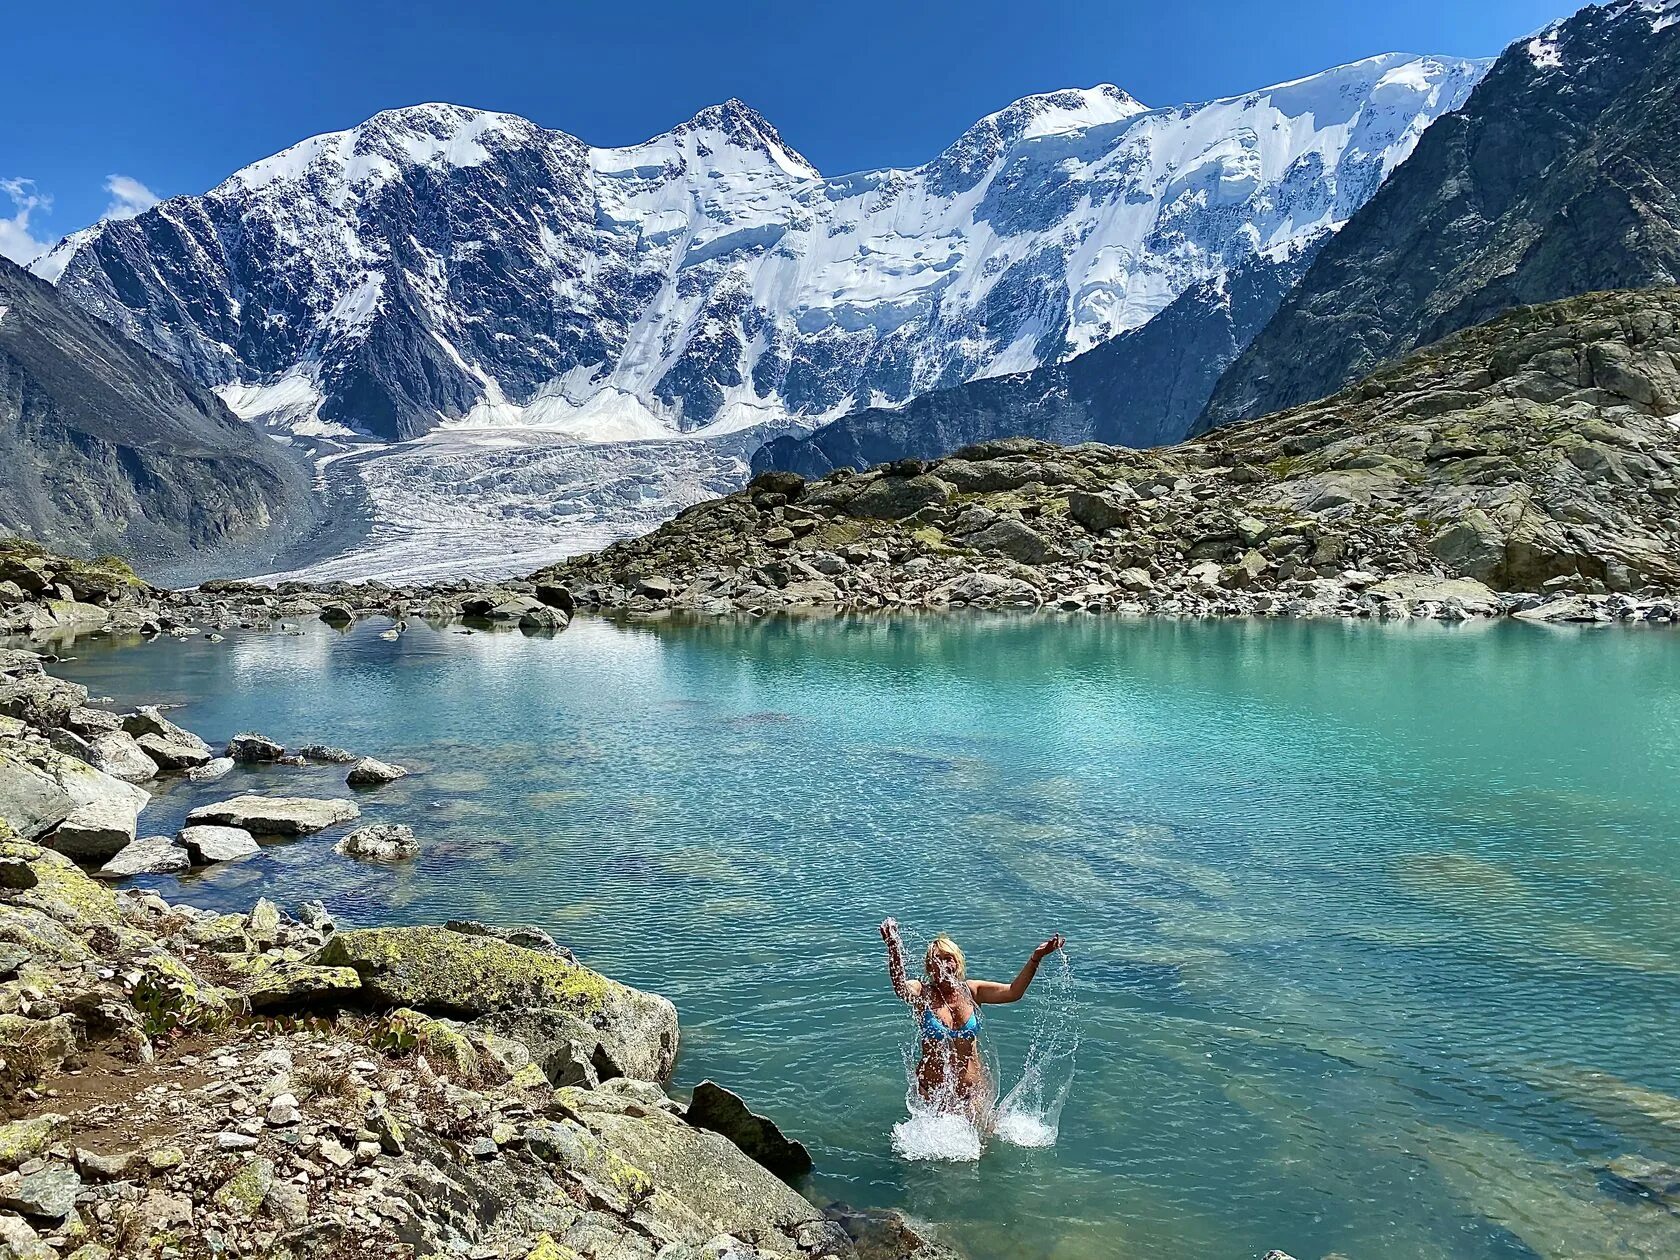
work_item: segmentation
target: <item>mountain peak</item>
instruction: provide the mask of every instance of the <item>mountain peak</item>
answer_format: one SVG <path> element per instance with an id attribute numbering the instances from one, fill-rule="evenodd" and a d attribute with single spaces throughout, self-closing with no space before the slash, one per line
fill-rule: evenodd
<path id="1" fill-rule="evenodd" d="M 738 98 L 732 97 L 723 102 L 707 106 L 666 134 L 673 138 L 707 133 L 722 137 L 725 143 L 767 156 L 788 173 L 809 178 L 819 178 L 820 174 L 812 163 L 784 141 L 775 127 L 759 112 Z"/>

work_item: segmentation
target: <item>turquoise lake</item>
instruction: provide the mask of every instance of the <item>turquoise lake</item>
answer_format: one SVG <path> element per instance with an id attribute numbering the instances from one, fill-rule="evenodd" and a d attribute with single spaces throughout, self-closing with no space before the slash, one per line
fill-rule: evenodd
<path id="1" fill-rule="evenodd" d="M 1680 634 L 1659 630 L 961 617 L 634 625 L 584 618 L 556 637 L 414 628 L 394 643 L 377 637 L 387 623 L 138 645 L 83 642 L 60 671 L 119 703 L 182 701 L 175 718 L 214 742 L 251 728 L 288 743 L 335 742 L 418 771 L 361 801 L 364 818 L 408 821 L 427 847 L 402 869 L 360 866 L 331 852 L 335 833 L 300 839 L 162 890 L 204 906 L 245 909 L 261 892 L 287 906 L 318 897 L 346 924 L 470 917 L 541 925 L 606 973 L 671 996 L 684 1022 L 676 1092 L 707 1076 L 734 1087 L 814 1150 L 813 1198 L 904 1207 L 978 1260 L 1256 1256 L 1276 1246 L 1304 1260 L 1575 1260 L 1680 1256 L 1680 1211 L 1640 1193 L 1616 1159 L 1680 1162 Z M 1005 980 L 1050 930 L 1067 934 L 1080 1040 L 1077 1074 L 1053 1149 L 992 1148 L 975 1164 L 905 1162 L 892 1153 L 889 1131 L 905 1115 L 903 1051 L 910 1025 L 889 991 L 876 924 L 890 914 L 915 935 L 951 931 L 978 975 Z M 143 835 L 172 830 L 192 805 L 250 790 L 343 795 L 342 770 L 270 768 L 163 790 L 141 819 Z M 1048 984 L 985 1025 L 1007 1085 L 1053 995 Z"/>

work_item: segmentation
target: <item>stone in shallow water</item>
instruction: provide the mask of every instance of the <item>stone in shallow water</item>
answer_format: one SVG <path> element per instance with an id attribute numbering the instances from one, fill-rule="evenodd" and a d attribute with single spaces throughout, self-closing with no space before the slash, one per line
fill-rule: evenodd
<path id="1" fill-rule="evenodd" d="M 231 771 L 236 764 L 230 757 L 220 757 L 187 770 L 187 779 L 197 782 L 213 781 L 222 777 Z"/>
<path id="2" fill-rule="evenodd" d="M 358 817 L 360 812 L 355 804 L 346 800 L 291 797 L 272 797 L 255 794 L 249 794 L 195 809 L 188 815 L 188 823 L 195 825 L 216 825 L 242 828 L 255 834 L 294 835 L 317 831 Z"/>
<path id="3" fill-rule="evenodd" d="M 179 834 L 179 843 L 185 848 L 193 865 L 200 865 L 232 860 L 258 853 L 259 847 L 252 833 L 243 828 L 227 826 L 202 824 L 186 826 Z"/>
<path id="4" fill-rule="evenodd" d="M 141 838 L 126 846 L 108 861 L 97 873 L 103 878 L 122 878 L 143 874 L 176 873 L 188 870 L 191 860 L 188 850 L 173 837 L 159 835 Z"/>
<path id="5" fill-rule="evenodd" d="M 246 732 L 234 736 L 228 743 L 225 755 L 236 762 L 250 764 L 275 762 L 284 755 L 284 746 L 258 733 Z"/>
<path id="6" fill-rule="evenodd" d="M 300 749 L 299 754 L 307 761 L 334 764 L 349 764 L 358 760 L 356 754 L 339 747 L 321 744 L 309 744 Z"/>
<path id="7" fill-rule="evenodd" d="M 345 856 L 372 861 L 398 861 L 413 858 L 420 853 L 420 845 L 412 829 L 403 824 L 377 823 L 357 829 L 335 844 L 335 851 Z"/>
<path id="8" fill-rule="evenodd" d="M 368 787 L 381 786 L 407 776 L 408 772 L 405 768 L 380 761 L 371 757 L 363 757 L 356 762 L 347 774 L 346 781 L 350 787 Z"/>

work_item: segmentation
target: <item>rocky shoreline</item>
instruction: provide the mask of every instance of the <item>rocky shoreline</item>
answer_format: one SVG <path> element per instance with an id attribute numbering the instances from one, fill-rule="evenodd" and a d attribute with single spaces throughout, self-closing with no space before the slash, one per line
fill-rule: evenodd
<path id="1" fill-rule="evenodd" d="M 402 769 L 322 745 L 293 751 L 251 732 L 216 750 L 151 707 L 120 714 L 89 705 L 86 690 L 46 673 L 42 654 L 0 651 L 0 1245 L 5 1260 L 195 1260 L 214 1256 L 564 1259 L 816 1257 L 945 1260 L 956 1255 L 896 1212 L 812 1204 L 792 1184 L 812 1167 L 807 1151 L 721 1086 L 704 1081 L 685 1102 L 666 1092 L 680 1038 L 672 1003 L 595 973 L 540 930 L 476 924 L 340 929 L 318 902 L 286 912 L 265 898 L 242 914 L 214 914 L 111 882 L 246 856 L 260 843 L 351 825 L 361 812 L 356 800 L 250 792 L 195 810 L 176 836 L 144 836 L 145 784 L 165 775 L 215 776 L 223 764 L 346 763 L 348 786 L 372 792 Z M 414 834 L 399 823 L 372 822 L 338 840 L 346 859 L 403 861 L 415 853 Z M 108 610 L 108 626 L 158 615 L 143 596 L 103 600 L 85 572 L 62 570 L 72 601 Z"/>
<path id="2" fill-rule="evenodd" d="M 844 468 L 816 481 L 777 470 L 761 474 L 742 492 L 692 508 L 652 533 L 543 570 L 536 580 L 569 587 L 580 605 L 648 614 L 673 609 L 720 615 L 806 608 L 858 610 L 984 606 L 1132 615 L 1435 618 L 1514 616 L 1543 621 L 1675 621 L 1680 593 L 1680 289 L 1606 293 L 1516 311 L 1422 350 L 1333 397 L 1176 446 L 1143 451 L 1091 443 L 1066 448 L 1024 437 L 979 443 L 940 460 L 906 459 L 858 473 Z"/>

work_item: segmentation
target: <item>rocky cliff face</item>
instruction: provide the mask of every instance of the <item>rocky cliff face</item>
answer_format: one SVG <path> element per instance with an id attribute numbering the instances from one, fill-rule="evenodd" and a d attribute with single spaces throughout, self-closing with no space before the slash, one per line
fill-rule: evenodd
<path id="1" fill-rule="evenodd" d="M 532 425 L 600 441 L 814 420 L 1061 360 L 1145 323 L 1185 291 L 1257 256 L 1277 257 L 1338 227 L 1366 200 L 1434 118 L 1463 102 L 1484 63 L 1389 54 L 1237 98 L 1152 110 L 1111 86 L 1027 98 L 979 122 L 926 166 L 824 179 L 755 112 L 733 100 L 639 146 L 603 150 L 513 116 L 438 104 L 385 112 L 348 131 L 315 137 L 241 171 L 205 195 L 173 198 L 137 217 L 75 234 L 35 265 L 74 301 L 224 395 L 239 413 L 298 431 L 410 437 L 447 420 L 471 426 Z"/>
<path id="2" fill-rule="evenodd" d="M 1320 254 L 1297 290 L 1219 384 L 1200 427 L 1293 406 L 1332 392 L 1392 358 L 1512 307 L 1601 289 L 1675 284 L 1680 278 L 1680 6 L 1673 0 L 1619 0 L 1583 11 L 1506 50 L 1460 111 L 1443 117 L 1427 131 L 1409 159 Z"/>
<path id="3" fill-rule="evenodd" d="M 245 542 L 266 531 L 279 535 L 311 516 L 307 473 L 273 443 L 233 416 L 215 395 L 79 309 L 54 288 L 0 258 L 0 529 L 20 532 L 84 554 L 122 551 L 143 562 Z"/>
<path id="4" fill-rule="evenodd" d="M 904 458 L 935 459 L 972 443 L 1023 435 L 1063 444 L 1095 441 L 1141 448 L 1169 444 L 1186 437 L 1222 374 L 1276 310 L 1317 249 L 1314 242 L 1279 258 L 1258 258 L 1186 291 L 1146 324 L 1069 360 L 1015 375 L 978 380 L 926 394 L 897 409 L 873 408 L 847 416 L 805 435 L 784 435 L 765 444 L 752 457 L 753 472 L 781 469 L 816 478 L 843 467 L 859 469 Z"/>
<path id="5" fill-rule="evenodd" d="M 1139 451 L 1088 443 L 1064 448 L 1022 438 L 980 444 L 938 461 L 905 460 L 860 474 L 844 469 L 812 483 L 790 472 L 765 472 L 744 492 L 687 511 L 653 534 L 547 570 L 544 579 L 568 583 L 580 602 L 642 610 L 675 607 L 717 613 L 799 606 L 872 608 L 973 603 L 1134 612 L 1355 615 L 1511 613 L 1599 620 L 1615 616 L 1673 618 L 1680 584 L 1680 289 L 1603 293 L 1516 311 L 1422 350 L 1333 397 L 1166 449 Z"/>

